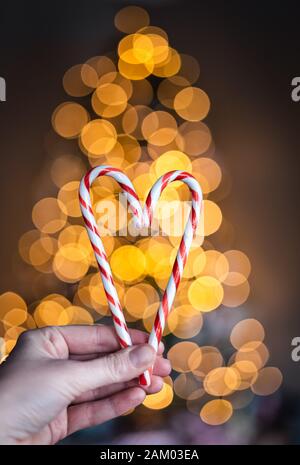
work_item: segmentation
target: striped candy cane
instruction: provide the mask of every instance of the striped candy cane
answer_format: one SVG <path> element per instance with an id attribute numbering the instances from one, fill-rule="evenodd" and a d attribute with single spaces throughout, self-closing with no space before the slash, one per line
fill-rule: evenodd
<path id="1" fill-rule="evenodd" d="M 139 200 L 132 184 L 126 175 L 119 170 L 109 166 L 100 166 L 92 169 L 85 175 L 81 181 L 79 191 L 79 200 L 82 214 L 99 269 L 103 284 L 109 307 L 112 315 L 113 321 L 121 347 L 125 348 L 132 345 L 131 339 L 115 286 L 111 270 L 103 244 L 99 234 L 92 208 L 90 193 L 90 187 L 96 178 L 106 175 L 111 177 L 117 181 L 125 194 L 134 217 L 138 226 L 141 226 L 143 221 L 143 214 Z M 148 371 L 139 377 L 142 385 L 150 385 L 150 375 Z"/>
<path id="2" fill-rule="evenodd" d="M 194 233 L 199 222 L 202 202 L 202 192 L 198 183 L 192 175 L 183 171 L 172 171 L 159 178 L 150 190 L 143 211 L 131 181 L 118 169 L 108 166 L 100 166 L 90 170 L 84 177 L 80 183 L 79 196 L 81 211 L 99 268 L 104 288 L 112 315 L 114 324 L 121 347 L 129 347 L 132 343 L 114 283 L 110 267 L 98 230 L 91 205 L 90 188 L 93 182 L 97 177 L 105 175 L 111 176 L 118 182 L 127 198 L 130 207 L 138 227 L 147 226 L 151 224 L 155 207 L 164 188 L 171 182 L 180 180 L 188 185 L 192 195 L 192 207 L 167 286 L 162 298 L 149 339 L 149 343 L 157 351 L 168 315 L 171 309 L 192 242 Z M 151 382 L 151 373 L 147 371 L 140 376 L 140 385 L 149 386 Z"/>
<path id="3" fill-rule="evenodd" d="M 171 274 L 162 298 L 154 323 L 149 339 L 149 343 L 157 351 L 160 340 L 161 340 L 167 318 L 171 310 L 183 272 L 196 229 L 200 219 L 200 214 L 202 203 L 202 193 L 199 184 L 191 174 L 183 171 L 174 171 L 167 173 L 157 180 L 151 189 L 147 197 L 144 209 L 144 219 L 151 224 L 154 209 L 162 192 L 168 184 L 174 181 L 181 181 L 188 185 L 192 196 L 192 205 L 183 236 L 180 243 Z M 143 380 L 140 379 L 141 385 Z"/>

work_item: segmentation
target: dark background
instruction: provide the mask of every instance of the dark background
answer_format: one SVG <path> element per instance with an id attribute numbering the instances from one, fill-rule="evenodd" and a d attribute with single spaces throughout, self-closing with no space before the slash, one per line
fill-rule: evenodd
<path id="1" fill-rule="evenodd" d="M 0 76 L 5 78 L 7 86 L 7 102 L 0 102 L 1 196 L 1 292 L 12 290 L 18 292 L 12 261 L 20 235 L 31 227 L 31 210 L 33 203 L 33 183 L 48 157 L 44 147 L 44 137 L 50 127 L 50 120 L 53 109 L 66 98 L 61 83 L 64 72 L 74 64 L 83 62 L 88 58 L 115 49 L 120 35 L 113 25 L 114 15 L 123 6 L 130 4 L 144 5 L 150 14 L 152 24 L 162 27 L 168 32 L 171 44 L 181 52 L 193 55 L 198 59 L 201 69 L 199 84 L 211 98 L 212 109 L 206 121 L 212 132 L 219 155 L 232 180 L 231 194 L 220 204 L 225 216 L 234 225 L 236 236 L 235 247 L 245 251 L 252 263 L 250 308 L 252 315 L 264 323 L 271 359 L 269 363 L 280 367 L 284 375 L 284 387 L 296 395 L 300 385 L 300 364 L 291 361 L 291 339 L 300 334 L 299 287 L 300 258 L 298 245 L 300 196 L 299 181 L 299 156 L 300 104 L 291 100 L 291 79 L 300 75 L 300 42 L 299 31 L 300 3 L 295 1 L 182 1 L 142 1 L 130 2 L 101 0 L 71 1 L 13 1 L 2 3 L 0 18 Z"/>

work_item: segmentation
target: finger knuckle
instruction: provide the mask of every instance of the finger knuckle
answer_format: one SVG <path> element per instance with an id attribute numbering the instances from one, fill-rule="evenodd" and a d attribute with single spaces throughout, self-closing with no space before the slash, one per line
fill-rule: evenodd
<path id="1" fill-rule="evenodd" d="M 37 330 L 33 329 L 34 330 L 27 330 L 20 334 L 19 338 L 18 339 L 18 343 L 23 344 L 27 344 L 31 342 Z"/>
<path id="2" fill-rule="evenodd" d="M 109 377 L 112 381 L 113 382 L 117 382 L 121 379 L 122 379 L 128 368 L 128 365 L 120 353 L 115 353 L 113 354 L 112 354 L 106 358 L 106 367 Z"/>
<path id="3" fill-rule="evenodd" d="M 52 337 L 53 335 L 58 333 L 58 327 L 52 326 L 46 326 L 37 330 L 40 334 L 48 338 Z"/>
<path id="4" fill-rule="evenodd" d="M 124 413 L 122 407 L 120 400 L 115 396 L 109 398 L 110 408 L 112 412 L 112 416 L 115 417 L 117 417 L 123 414 Z"/>

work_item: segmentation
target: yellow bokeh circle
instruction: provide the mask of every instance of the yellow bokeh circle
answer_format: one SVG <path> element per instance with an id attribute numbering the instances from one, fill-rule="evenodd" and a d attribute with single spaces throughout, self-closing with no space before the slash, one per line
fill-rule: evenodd
<path id="1" fill-rule="evenodd" d="M 131 245 L 126 245 L 121 247 L 120 247 L 113 252 L 110 260 L 111 268 L 113 273 L 118 279 L 123 280 L 127 282 L 132 282 L 142 278 L 144 274 L 146 267 L 146 259 L 143 252 L 135 246 Z"/>
<path id="2" fill-rule="evenodd" d="M 102 155 L 111 151 L 115 144 L 117 139 L 117 133 L 115 127 L 109 122 L 103 119 L 96 119 L 91 121 L 82 128 L 81 135 L 81 142 L 83 147 L 89 154 L 94 155 Z"/>
<path id="3" fill-rule="evenodd" d="M 215 309 L 222 303 L 223 295 L 224 295 L 223 288 L 220 282 L 216 279 L 210 276 L 201 276 L 192 282 L 189 288 L 188 293 L 188 297 L 191 304 L 193 306 L 197 309 L 203 312 L 209 312 Z"/>

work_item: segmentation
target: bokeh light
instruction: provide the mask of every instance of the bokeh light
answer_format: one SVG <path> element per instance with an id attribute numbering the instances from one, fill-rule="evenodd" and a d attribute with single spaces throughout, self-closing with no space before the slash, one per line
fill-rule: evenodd
<path id="1" fill-rule="evenodd" d="M 210 371 L 214 369 L 218 368 L 222 366 L 224 362 L 223 357 L 219 349 L 213 346 L 199 346 L 195 351 L 190 354 L 187 362 L 190 370 L 197 377 L 203 380 Z"/>
<path id="2" fill-rule="evenodd" d="M 246 319 L 241 321 L 235 325 L 231 332 L 230 339 L 231 343 L 236 349 L 240 349 L 248 343 L 252 341 L 257 341 L 257 347 L 264 340 L 265 334 L 264 328 L 260 322 L 254 319 Z"/>
<path id="3" fill-rule="evenodd" d="M 172 367 L 176 371 L 184 373 L 190 371 L 190 368 L 188 362 L 189 357 L 198 349 L 197 343 L 187 341 L 183 341 L 176 344 L 169 350 L 167 355 L 169 360 L 171 361 Z"/>
<path id="4" fill-rule="evenodd" d="M 149 16 L 146 10 L 140 7 L 136 6 L 127 6 L 119 11 L 116 15 L 114 20 L 116 28 L 125 33 L 131 33 L 135 32 L 143 27 L 148 26 L 150 22 Z"/>
<path id="5" fill-rule="evenodd" d="M 88 95 L 92 90 L 90 86 L 85 83 L 83 79 L 84 71 L 83 71 L 86 66 L 85 64 L 78 64 L 73 66 L 68 70 L 65 73 L 63 77 L 63 86 L 67 94 L 73 97 L 80 97 Z"/>
<path id="6" fill-rule="evenodd" d="M 178 115 L 184 119 L 188 121 L 199 121 L 205 118 L 209 111 L 210 106 L 210 102 L 208 97 L 206 93 L 202 90 L 198 88 L 194 87 L 187 87 L 187 88 L 180 90 L 176 95 L 174 99 L 174 108 Z"/>
<path id="7" fill-rule="evenodd" d="M 203 312 L 209 312 L 215 309 L 222 303 L 223 295 L 223 288 L 220 282 L 216 279 L 210 276 L 201 276 L 192 282 L 189 288 L 188 293 L 188 297 L 191 304 L 193 306 L 197 309 Z"/>
<path id="8" fill-rule="evenodd" d="M 146 258 L 141 250 L 134 246 L 128 245 L 124 245 L 113 252 L 110 261 L 112 270 L 115 275 L 121 280 L 128 282 L 132 282 L 142 278 L 144 274 L 146 266 Z"/>
<path id="9" fill-rule="evenodd" d="M 51 169 L 51 177 L 55 185 L 60 188 L 68 182 L 79 181 L 85 173 L 85 164 L 79 157 L 69 154 L 58 156 L 53 162 Z"/>
<path id="10" fill-rule="evenodd" d="M 168 327 L 170 332 L 180 339 L 186 339 L 191 338 L 197 335 L 200 331 L 202 327 L 203 323 L 203 318 L 201 312 L 196 311 L 192 306 L 188 305 L 183 305 L 174 308 L 168 318 Z"/>
<path id="11" fill-rule="evenodd" d="M 209 394 L 215 396 L 220 396 L 222 397 L 230 394 L 234 391 L 237 390 L 240 384 L 240 376 L 238 370 L 233 367 L 219 367 L 210 371 L 206 376 L 203 383 L 205 391 Z"/>
<path id="12" fill-rule="evenodd" d="M 73 217 L 80 217 L 81 215 L 78 196 L 79 181 L 71 181 L 62 186 L 58 194 L 58 200 L 64 206 L 63 210 L 67 213 L 68 216 Z"/>
<path id="13" fill-rule="evenodd" d="M 233 411 L 232 405 L 228 400 L 222 399 L 216 399 L 206 403 L 201 410 L 200 415 L 202 421 L 210 425 L 220 425 L 224 423 L 229 420 L 232 415 Z"/>
<path id="14" fill-rule="evenodd" d="M 62 202 L 55 198 L 47 197 L 42 199 L 35 204 L 32 211 L 32 218 L 33 222 L 37 229 L 44 233 L 52 234 L 57 232 L 62 229 L 65 225 L 67 220 L 67 212 Z"/>
<path id="15" fill-rule="evenodd" d="M 202 384 L 192 373 L 180 373 L 176 378 L 174 382 L 174 391 L 177 396 L 183 399 L 197 399 L 203 396 L 205 391 L 201 388 Z"/>
<path id="16" fill-rule="evenodd" d="M 81 141 L 82 145 L 87 152 L 92 155 L 102 155 L 109 152 L 114 146 L 116 142 L 117 136 L 116 131 L 114 127 L 110 122 L 103 119 L 95 119 L 90 122 L 84 126 L 81 132 Z"/>
<path id="17" fill-rule="evenodd" d="M 89 119 L 89 115 L 84 107 L 76 103 L 71 102 L 67 102 L 58 106 L 54 112 L 52 118 L 52 123 L 53 127 L 58 134 L 63 137 L 68 138 L 73 138 L 77 137 L 80 133 L 83 127 L 88 123 Z"/>
<path id="18" fill-rule="evenodd" d="M 173 397 L 173 391 L 172 387 L 169 383 L 165 382 L 164 381 L 163 387 L 161 391 L 155 394 L 151 394 L 146 396 L 145 400 L 143 401 L 143 405 L 148 408 L 154 410 L 158 410 L 163 409 L 167 407 L 172 403 Z"/>
<path id="19" fill-rule="evenodd" d="M 269 395 L 273 393 L 278 390 L 282 382 L 282 375 L 280 371 L 277 367 L 266 367 L 261 369 L 255 382 L 251 387 L 252 391 L 256 394 L 263 396 Z"/>

